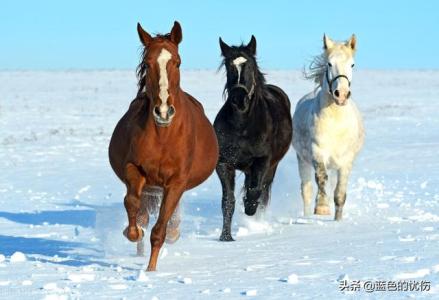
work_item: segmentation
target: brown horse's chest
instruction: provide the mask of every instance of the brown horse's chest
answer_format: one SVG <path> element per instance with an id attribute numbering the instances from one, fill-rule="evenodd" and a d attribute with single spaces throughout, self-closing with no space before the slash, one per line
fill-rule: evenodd
<path id="1" fill-rule="evenodd" d="M 174 144 L 167 142 L 167 143 L 154 136 L 144 136 L 132 145 L 132 160 L 142 169 L 146 176 L 145 175 L 147 185 L 156 186 L 162 186 L 166 183 L 168 179 L 174 176 L 188 168 L 187 161 L 189 147 L 182 147 L 182 142 Z M 169 140 L 173 140 L 173 138 L 168 138 Z"/>

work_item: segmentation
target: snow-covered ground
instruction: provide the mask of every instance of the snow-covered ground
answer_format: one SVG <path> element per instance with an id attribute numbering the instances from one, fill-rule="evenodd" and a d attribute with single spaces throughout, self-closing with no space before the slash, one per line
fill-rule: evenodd
<path id="1" fill-rule="evenodd" d="M 128 242 L 122 235 L 126 217 L 123 206 L 124 189 L 110 168 L 107 157 L 109 139 L 116 122 L 126 110 L 136 91 L 134 71 L 30 72 L 0 72 L 0 299 L 135 299 L 187 299 L 208 298 L 225 299 L 249 296 L 277 299 L 404 298 L 439 298 L 439 71 L 357 71 L 353 81 L 353 95 L 363 114 L 367 133 L 365 146 L 357 160 L 350 181 L 344 221 L 337 223 L 330 217 L 303 218 L 296 159 L 292 148 L 282 162 L 274 182 L 271 206 L 265 218 L 259 221 L 243 216 L 240 203 L 234 217 L 233 232 L 236 242 L 222 244 L 218 239 L 222 225 L 220 184 L 215 174 L 199 187 L 186 193 L 182 200 L 183 218 L 181 239 L 175 245 L 165 245 L 160 257 L 157 273 L 143 273 L 148 258 L 135 257 L 135 245 Z M 182 87 L 201 101 L 211 121 L 222 104 L 223 74 L 212 71 L 183 71 Z M 339 287 L 341 279 L 367 281 L 425 280 L 431 282 L 430 292 L 341 292 Z M 300 97 L 312 89 L 312 82 L 304 81 L 299 71 L 267 71 L 267 80 L 285 89 L 294 105 Z"/>

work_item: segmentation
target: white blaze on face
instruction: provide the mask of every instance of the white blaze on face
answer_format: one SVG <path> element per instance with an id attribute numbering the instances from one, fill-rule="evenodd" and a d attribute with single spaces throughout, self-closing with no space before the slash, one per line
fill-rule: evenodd
<path id="1" fill-rule="evenodd" d="M 161 104 L 159 109 L 161 117 L 166 120 L 168 109 L 167 100 L 169 96 L 168 89 L 169 84 L 168 79 L 167 71 L 166 67 L 168 62 L 171 58 L 172 56 L 170 52 L 163 48 L 160 54 L 157 59 L 157 62 L 159 66 L 160 73 L 159 86 L 160 88 L 159 97 L 161 101 Z"/>
<path id="2" fill-rule="evenodd" d="M 238 79 L 237 83 L 239 84 L 240 82 L 241 66 L 241 65 L 247 61 L 247 59 L 241 56 L 242 57 L 237 57 L 237 58 L 233 60 L 233 63 L 237 69 L 238 73 Z"/>

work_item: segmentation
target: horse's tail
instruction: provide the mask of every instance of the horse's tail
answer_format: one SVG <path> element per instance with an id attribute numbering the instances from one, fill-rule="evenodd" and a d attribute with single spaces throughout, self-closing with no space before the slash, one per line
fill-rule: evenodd
<path id="1" fill-rule="evenodd" d="M 145 228 L 148 226 L 149 216 L 153 216 L 158 217 L 160 209 L 161 204 L 163 199 L 163 188 L 156 186 L 150 186 L 144 188 L 142 192 L 141 199 L 141 205 L 140 210 L 138 214 L 137 220 L 137 224 Z M 173 225 L 178 226 L 180 222 L 180 215 L 181 213 L 178 205 L 169 221 L 168 225 Z"/>
<path id="2" fill-rule="evenodd" d="M 161 205 L 163 198 L 164 192 L 162 187 L 153 186 L 151 187 L 147 187 L 143 189 L 141 197 L 141 207 L 137 219 L 137 225 L 146 228 L 149 222 L 149 216 L 154 215 L 157 219 L 159 214 Z M 181 213 L 180 206 L 178 205 L 172 215 L 168 222 L 166 233 L 166 243 L 173 243 L 179 238 L 180 234 L 179 226 L 181 221 Z"/>
<path id="3" fill-rule="evenodd" d="M 156 186 L 148 186 L 150 187 L 145 187 L 142 192 L 141 199 L 142 204 L 141 205 L 141 210 L 142 212 L 146 212 L 150 215 L 154 215 L 157 216 L 160 209 L 160 207 L 163 197 L 163 188 Z"/>
<path id="4" fill-rule="evenodd" d="M 159 187 L 147 187 L 143 189 L 141 196 L 141 203 L 139 212 L 138 212 L 136 221 L 138 226 L 142 227 L 146 229 L 148 226 L 149 220 L 149 216 L 152 215 L 157 216 L 159 211 L 161 202 L 163 197 L 163 189 Z"/>
<path id="5" fill-rule="evenodd" d="M 264 182 L 266 194 L 262 196 L 262 204 L 265 208 L 268 206 L 271 199 L 272 190 L 271 192 L 273 181 L 274 181 L 274 177 L 277 169 L 278 163 L 277 163 L 272 166 L 271 166 L 266 175 Z"/>

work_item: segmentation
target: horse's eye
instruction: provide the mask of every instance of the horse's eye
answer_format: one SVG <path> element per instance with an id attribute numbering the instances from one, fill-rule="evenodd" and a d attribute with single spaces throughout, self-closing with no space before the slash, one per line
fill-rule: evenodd
<path id="1" fill-rule="evenodd" d="M 331 67 L 332 67 L 332 65 L 329 61 L 328 63 L 328 66 Z"/>
<path id="2" fill-rule="evenodd" d="M 354 68 L 355 64 L 352 64 L 351 67 Z"/>

